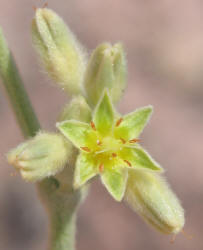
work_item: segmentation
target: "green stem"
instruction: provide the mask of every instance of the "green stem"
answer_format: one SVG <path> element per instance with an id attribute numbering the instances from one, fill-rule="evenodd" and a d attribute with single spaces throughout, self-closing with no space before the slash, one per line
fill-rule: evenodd
<path id="1" fill-rule="evenodd" d="M 0 28 L 0 76 L 2 77 L 3 83 L 6 89 L 12 107 L 16 116 L 16 118 L 23 134 L 26 137 L 34 136 L 36 132 L 40 129 L 40 126 L 37 118 L 33 110 L 27 94 L 25 90 L 14 60 L 10 51 L 7 45 L 2 32 Z"/>
<path id="2" fill-rule="evenodd" d="M 49 250 L 74 250 L 75 240 L 75 229 L 76 211 L 81 199 L 81 191 L 73 191 L 72 186 L 72 168 L 66 168 L 63 172 L 55 178 L 48 178 L 40 182 L 37 186 L 40 196 L 40 197 L 46 208 L 50 219 L 50 233 Z M 25 138 L 34 136 L 40 128 L 38 121 L 23 85 L 21 78 L 13 58 L 4 38 L 1 29 L 0 31 L 0 73 L 12 107 L 17 119 L 18 123 Z M 69 184 L 62 179 L 69 179 Z"/>
<path id="3" fill-rule="evenodd" d="M 49 250 L 71 250 L 75 249 L 75 229 L 77 208 L 86 195 L 87 192 L 86 187 L 79 191 L 73 191 L 72 184 L 72 177 L 73 171 L 68 166 L 60 175 L 66 177 L 71 175 L 70 182 L 71 183 L 63 182 L 63 179 L 59 184 L 58 180 L 61 176 L 56 176 L 54 180 L 49 179 L 50 183 L 48 182 L 41 182 L 38 187 L 39 187 L 39 193 L 43 203 L 45 204 L 49 217 L 50 228 L 49 237 Z"/>

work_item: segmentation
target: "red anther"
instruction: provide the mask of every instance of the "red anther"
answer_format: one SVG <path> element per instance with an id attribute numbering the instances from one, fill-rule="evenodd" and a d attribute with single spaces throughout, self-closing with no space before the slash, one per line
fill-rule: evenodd
<path id="1" fill-rule="evenodd" d="M 123 118 L 119 118 L 121 119 L 117 120 L 116 125 L 117 128 L 121 123 L 123 120 Z"/>
<path id="2" fill-rule="evenodd" d="M 122 138 L 120 138 L 120 139 L 124 145 L 126 143 L 126 142 L 127 141 Z"/>
<path id="3" fill-rule="evenodd" d="M 90 124 L 92 128 L 92 129 L 96 131 L 96 129 L 95 125 L 93 121 L 91 121 Z"/>
<path id="4" fill-rule="evenodd" d="M 130 140 L 129 139 L 129 143 L 135 143 L 140 141 L 140 139 L 135 138 Z"/>
<path id="5" fill-rule="evenodd" d="M 102 142 L 99 140 L 97 140 L 97 144 L 98 146 L 102 145 Z"/>
<path id="6" fill-rule="evenodd" d="M 91 150 L 87 147 L 80 147 L 81 149 L 87 152 L 91 152 Z"/>
<path id="7" fill-rule="evenodd" d="M 132 167 L 131 163 L 127 160 L 125 160 L 123 161 L 127 163 L 129 167 Z"/>
<path id="8" fill-rule="evenodd" d="M 34 6 L 32 7 L 35 12 L 37 9 L 37 8 L 38 7 Z"/>
<path id="9" fill-rule="evenodd" d="M 112 157 L 115 157 L 113 158 L 117 157 L 117 154 L 116 153 L 112 153 Z"/>
<path id="10" fill-rule="evenodd" d="M 99 172 L 102 173 L 104 169 L 104 164 L 101 163 L 99 166 Z"/>

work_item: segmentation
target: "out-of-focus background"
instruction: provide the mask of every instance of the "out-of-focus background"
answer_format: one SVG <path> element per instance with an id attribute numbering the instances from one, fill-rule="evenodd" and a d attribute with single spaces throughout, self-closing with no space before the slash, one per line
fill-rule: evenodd
<path id="1" fill-rule="evenodd" d="M 128 80 L 128 87 L 120 106 L 120 112 L 129 112 L 142 105 L 152 104 L 155 111 L 150 123 L 146 128 L 142 138 L 142 144 L 166 170 L 167 179 L 181 200 L 185 209 L 186 217 L 185 231 L 194 235 L 192 240 L 188 239 L 181 234 L 177 236 L 175 243 L 171 245 L 169 237 L 160 234 L 150 228 L 133 212 L 123 203 L 116 203 L 98 181 L 94 182 L 90 194 L 80 210 L 78 219 L 77 250 L 88 250 L 92 249 L 103 250 L 176 250 L 203 250 L 203 240 L 202 236 L 203 222 L 203 117 L 203 2 L 198 0 L 165 0 L 149 1 L 127 0 L 49 0 L 49 7 L 53 9 L 64 18 L 81 42 L 90 52 L 100 43 L 104 41 L 115 42 L 120 40 L 124 44 L 127 54 L 129 75 Z M 20 176 L 11 176 L 14 169 L 6 164 L 5 153 L 23 140 L 5 96 L 4 90 L 0 86 L 0 217 L 0 250 L 41 250 L 46 248 L 47 222 L 45 213 L 37 198 L 34 186 L 23 181 Z M 54 130 L 57 116 L 67 99 L 65 95 L 53 85 L 39 66 L 37 57 L 31 43 L 30 32 L 30 24 L 34 13 L 33 6 L 41 7 L 44 2 L 37 0 L 0 0 L 0 24 L 14 54 L 36 112 L 44 129 Z"/>

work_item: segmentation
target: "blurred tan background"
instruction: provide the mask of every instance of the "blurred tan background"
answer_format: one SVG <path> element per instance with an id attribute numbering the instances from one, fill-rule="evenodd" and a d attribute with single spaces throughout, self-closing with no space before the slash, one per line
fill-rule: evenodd
<path id="1" fill-rule="evenodd" d="M 90 52 L 100 43 L 104 41 L 116 42 L 122 41 L 126 49 L 129 69 L 128 86 L 120 106 L 121 112 L 129 112 L 140 106 L 151 104 L 156 108 L 154 114 L 142 137 L 142 145 L 165 167 L 168 180 L 181 200 L 186 212 L 186 222 L 185 231 L 195 236 L 191 241 L 180 234 L 174 244 L 170 244 L 170 237 L 159 234 L 150 228 L 124 204 L 115 203 L 99 182 L 94 182 L 88 198 L 81 208 L 78 219 L 77 250 L 176 250 L 203 250 L 203 162 L 203 63 L 203 1 L 197 0 L 159 0 L 155 1 L 123 0 L 49 0 L 48 5 L 62 16 Z M 12 178 L 13 169 L 6 163 L 5 154 L 10 148 L 14 147 L 23 140 L 1 86 L 0 91 L 0 208 L 0 250 L 42 250 L 46 247 L 47 223 L 44 211 L 37 199 L 34 186 L 24 182 L 18 175 Z M 31 44 L 30 31 L 30 23 L 34 13 L 32 6 L 42 6 L 44 2 L 37 0 L 0 0 L 0 22 L 17 62 L 37 114 L 44 129 L 55 130 L 54 124 L 57 116 L 67 99 L 64 94 L 53 85 L 38 65 L 38 60 Z"/>

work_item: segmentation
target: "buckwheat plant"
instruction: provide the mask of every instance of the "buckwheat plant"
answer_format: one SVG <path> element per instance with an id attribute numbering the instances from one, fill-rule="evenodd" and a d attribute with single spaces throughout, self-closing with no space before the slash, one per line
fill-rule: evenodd
<path id="1" fill-rule="evenodd" d="M 56 124 L 57 132 L 48 132 L 41 129 L 24 88 L 13 58 L 1 31 L 0 33 L 0 73 L 1 77 L 19 124 L 24 135 L 28 139 L 7 154 L 8 162 L 18 170 L 24 180 L 36 183 L 41 201 L 45 206 L 49 216 L 50 224 L 49 250 L 73 250 L 75 245 L 75 228 L 77 208 L 87 195 L 90 180 L 98 176 L 109 194 L 119 203 L 123 200 L 149 224 L 161 232 L 167 234 L 178 234 L 184 226 L 184 212 L 179 201 L 169 187 L 162 175 L 163 169 L 146 151 L 139 143 L 139 136 L 148 122 L 153 110 L 152 106 L 141 107 L 128 114 L 122 115 L 116 108 L 116 103 L 121 99 L 126 83 L 126 65 L 125 54 L 120 43 L 113 45 L 106 43 L 99 45 L 93 52 L 89 59 L 85 51 L 73 34 L 58 15 L 48 8 L 36 9 L 35 17 L 32 22 L 32 40 L 41 60 L 43 66 L 50 77 L 59 86 L 70 96 L 71 100 L 63 109 Z"/>

